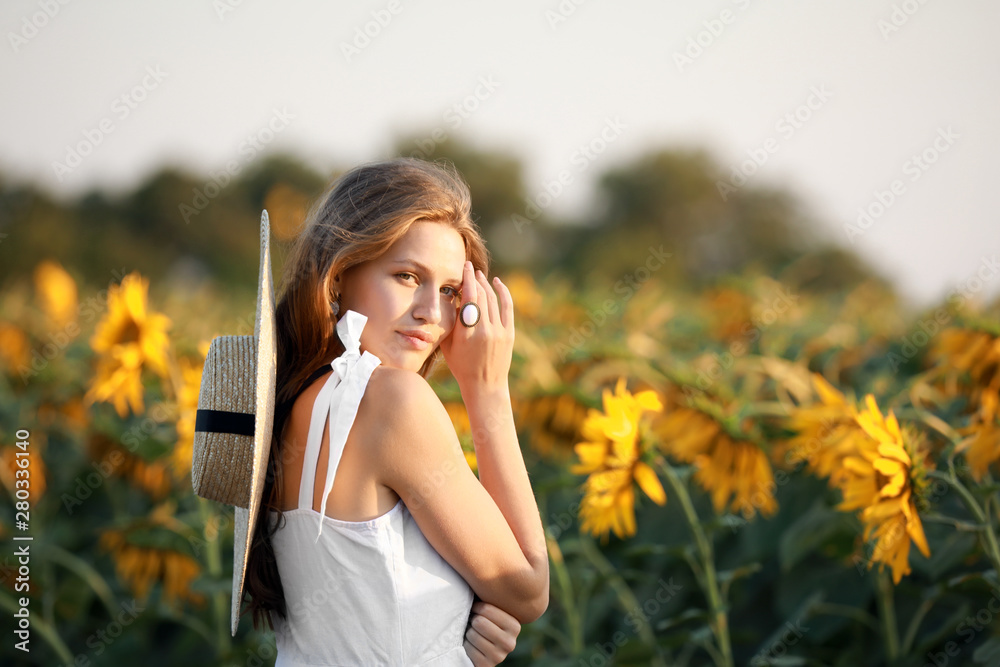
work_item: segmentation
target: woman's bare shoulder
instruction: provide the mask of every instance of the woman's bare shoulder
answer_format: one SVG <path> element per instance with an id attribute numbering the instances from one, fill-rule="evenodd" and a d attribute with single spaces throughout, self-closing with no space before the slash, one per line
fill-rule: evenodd
<path id="1" fill-rule="evenodd" d="M 419 414 L 424 410 L 444 409 L 441 401 L 425 378 L 413 371 L 393 367 L 377 366 L 372 373 L 361 403 L 373 409 L 373 413 L 383 418 Z"/>
<path id="2" fill-rule="evenodd" d="M 378 366 L 371 375 L 360 405 L 357 417 L 371 440 L 383 447 L 389 447 L 406 440 L 404 436 L 415 428 L 427 428 L 450 422 L 442 402 L 425 378 L 415 372 L 399 368 Z"/>

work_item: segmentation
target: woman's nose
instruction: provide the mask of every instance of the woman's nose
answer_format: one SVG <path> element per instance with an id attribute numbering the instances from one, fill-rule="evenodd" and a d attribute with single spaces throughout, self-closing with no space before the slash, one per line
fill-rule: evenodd
<path id="1" fill-rule="evenodd" d="M 417 299 L 414 305 L 414 317 L 433 323 L 438 323 L 441 319 L 442 313 L 440 300 L 437 296 L 436 291 L 424 290 L 417 295 Z"/>

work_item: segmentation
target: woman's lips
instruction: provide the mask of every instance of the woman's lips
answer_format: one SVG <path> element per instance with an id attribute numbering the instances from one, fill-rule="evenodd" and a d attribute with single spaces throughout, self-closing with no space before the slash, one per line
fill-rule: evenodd
<path id="1" fill-rule="evenodd" d="M 415 350 L 424 350 L 429 347 L 430 343 L 422 339 L 399 332 L 397 332 L 404 340 L 408 346 Z"/>

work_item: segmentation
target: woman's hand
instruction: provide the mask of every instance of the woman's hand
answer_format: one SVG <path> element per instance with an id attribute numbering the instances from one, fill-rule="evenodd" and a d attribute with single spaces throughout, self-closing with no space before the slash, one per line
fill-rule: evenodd
<path id="1" fill-rule="evenodd" d="M 476 667 L 493 667 L 503 661 L 515 646 L 521 626 L 518 620 L 498 607 L 476 598 L 472 606 L 472 610 L 464 644 L 466 652 Z"/>
<path id="2" fill-rule="evenodd" d="M 509 291 L 498 278 L 494 278 L 495 291 L 482 273 L 474 270 L 471 262 L 466 261 L 463 276 L 462 303 L 472 301 L 479 306 L 481 313 L 479 322 L 471 328 L 461 324 L 460 309 L 452 333 L 443 340 L 440 346 L 443 354 L 464 396 L 469 391 L 507 387 L 514 337 L 514 324 L 513 301 Z"/>

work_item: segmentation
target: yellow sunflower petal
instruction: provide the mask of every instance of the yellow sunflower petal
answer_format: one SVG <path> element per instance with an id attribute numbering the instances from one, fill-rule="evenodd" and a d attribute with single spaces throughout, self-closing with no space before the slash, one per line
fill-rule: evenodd
<path id="1" fill-rule="evenodd" d="M 659 412 L 663 411 L 663 405 L 657 393 L 651 390 L 648 390 L 637 393 L 634 398 L 636 402 L 642 409 L 650 411 Z"/>
<path id="2" fill-rule="evenodd" d="M 656 473 L 650 466 L 641 461 L 636 463 L 633 473 L 638 485 L 649 498 L 659 505 L 664 505 L 666 501 L 666 496 L 661 482 Z"/>

